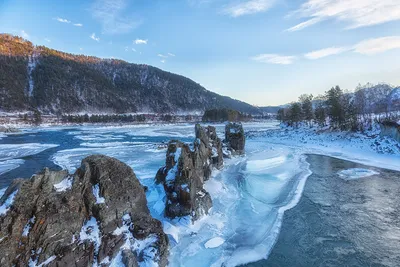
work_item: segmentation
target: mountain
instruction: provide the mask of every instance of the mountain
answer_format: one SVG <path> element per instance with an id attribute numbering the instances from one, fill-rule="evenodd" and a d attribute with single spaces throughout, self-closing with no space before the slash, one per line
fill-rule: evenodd
<path id="1" fill-rule="evenodd" d="M 61 114 L 59 113 L 96 112 L 125 113 L 132 112 L 166 113 L 201 112 L 207 109 L 216 108 L 230 108 L 246 113 L 256 114 L 260 113 L 259 108 L 238 100 L 216 94 L 207 90 L 197 83 L 185 77 L 164 71 L 154 67 L 146 65 L 132 64 L 121 60 L 111 59 L 103 59 L 87 56 L 70 54 L 58 51 L 42 46 L 35 46 L 30 42 L 18 37 L 7 34 L 0 34 L 0 109 L 7 112 L 37 109 L 44 113 Z"/>

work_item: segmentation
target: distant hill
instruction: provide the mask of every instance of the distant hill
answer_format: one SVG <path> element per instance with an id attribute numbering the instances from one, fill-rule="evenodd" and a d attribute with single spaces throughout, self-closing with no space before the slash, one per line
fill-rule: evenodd
<path id="1" fill-rule="evenodd" d="M 74 55 L 58 51 L 42 46 L 35 46 L 30 42 L 18 37 L 6 34 L 0 34 L 0 110 L 10 112 L 37 109 L 44 113 L 54 114 L 83 112 L 94 113 L 98 112 L 121 113 L 147 112 L 152 113 L 183 113 L 202 112 L 207 109 L 218 108 L 228 108 L 251 114 L 261 114 L 260 109 L 247 103 L 213 93 L 188 78 L 161 70 L 152 66 L 133 64 L 121 60 L 109 59 L 103 59 L 81 55 Z"/>

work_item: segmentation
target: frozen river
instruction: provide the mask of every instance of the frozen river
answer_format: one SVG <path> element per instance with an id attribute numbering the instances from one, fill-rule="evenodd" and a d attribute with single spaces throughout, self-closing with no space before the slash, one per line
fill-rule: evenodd
<path id="1" fill-rule="evenodd" d="M 171 247 L 170 266 L 233 266 L 261 260 L 267 257 L 278 237 L 284 211 L 296 205 L 300 198 L 306 179 L 311 173 L 302 150 L 294 147 L 270 143 L 264 138 L 251 138 L 246 141 L 246 155 L 226 161 L 223 171 L 214 171 L 212 179 L 206 182 L 205 188 L 212 195 L 213 207 L 209 215 L 198 221 L 193 226 L 187 219 L 169 220 L 162 217 L 165 204 L 164 189 L 153 182 L 157 170 L 165 164 L 166 143 L 173 138 L 186 142 L 192 142 L 194 138 L 194 124 L 185 125 L 106 127 L 93 126 L 26 129 L 21 133 L 2 137 L 0 141 L 0 189 L 6 187 L 14 178 L 21 177 L 28 178 L 33 174 L 45 167 L 53 169 L 67 169 L 73 173 L 82 159 L 90 154 L 104 154 L 119 159 L 132 167 L 141 183 L 149 188 L 147 192 L 148 206 L 153 216 L 163 222 L 164 230 L 169 235 Z M 277 122 L 243 124 L 246 132 L 261 132 L 277 128 Z M 218 134 L 223 138 L 224 124 L 216 125 Z"/>

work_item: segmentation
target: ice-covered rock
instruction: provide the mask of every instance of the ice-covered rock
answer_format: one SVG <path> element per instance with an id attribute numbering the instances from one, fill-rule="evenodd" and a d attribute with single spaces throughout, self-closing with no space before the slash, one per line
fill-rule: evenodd
<path id="1" fill-rule="evenodd" d="M 130 167 L 115 159 L 101 155 L 89 156 L 83 160 L 80 168 L 71 176 L 65 171 L 54 172 L 47 169 L 28 180 L 17 179 L 8 188 L 0 200 L 0 206 L 5 208 L 4 214 L 0 214 L 0 266 L 39 266 L 43 264 L 49 266 L 100 266 L 108 266 L 120 257 L 122 262 L 129 262 L 130 266 L 136 266 L 150 262 L 162 266 L 167 266 L 168 248 L 168 237 L 164 234 L 161 222 L 151 217 L 147 206 L 147 202 L 144 190 Z M 129 216 L 129 226 L 126 221 Z"/>
<path id="2" fill-rule="evenodd" d="M 245 146 L 245 135 L 243 127 L 241 123 L 235 123 L 229 122 L 225 127 L 225 143 L 227 144 L 228 150 L 230 150 L 233 155 L 240 155 L 244 154 Z"/>
<path id="3" fill-rule="evenodd" d="M 196 138 L 192 145 L 185 144 L 179 141 L 170 141 L 168 147 L 166 158 L 166 165 L 158 171 L 156 178 L 157 182 L 162 183 L 164 187 L 167 197 L 165 212 L 166 216 L 171 218 L 187 216 L 191 216 L 193 221 L 208 213 L 208 210 L 212 207 L 212 203 L 210 195 L 203 187 L 205 181 L 211 176 L 212 168 L 221 168 L 223 165 L 222 148 L 222 141 L 217 137 L 215 128 L 210 126 L 205 129 L 198 124 L 195 127 L 195 132 Z"/>

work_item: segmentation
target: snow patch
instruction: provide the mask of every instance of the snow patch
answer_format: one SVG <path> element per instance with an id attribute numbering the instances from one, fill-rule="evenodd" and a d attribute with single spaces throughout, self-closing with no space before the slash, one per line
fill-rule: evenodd
<path id="1" fill-rule="evenodd" d="M 73 177 L 68 177 L 64 179 L 59 183 L 55 184 L 54 183 L 54 187 L 57 192 L 63 192 L 68 190 L 72 188 L 73 181 Z"/>
<path id="2" fill-rule="evenodd" d="M 97 184 L 92 187 L 93 193 L 94 197 L 95 195 L 96 200 L 96 204 L 104 204 L 105 202 L 105 198 L 100 196 L 100 191 L 99 184 Z"/>
<path id="3" fill-rule="evenodd" d="M 29 234 L 31 227 L 34 225 L 35 221 L 35 216 L 33 216 L 28 222 L 25 226 L 23 230 L 22 236 L 23 236 L 27 237 Z"/>

